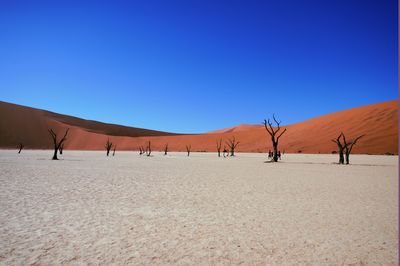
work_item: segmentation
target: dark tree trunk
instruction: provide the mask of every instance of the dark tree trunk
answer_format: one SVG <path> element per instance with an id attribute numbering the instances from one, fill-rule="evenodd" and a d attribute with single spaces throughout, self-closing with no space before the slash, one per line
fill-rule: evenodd
<path id="1" fill-rule="evenodd" d="M 151 143 L 152 142 L 148 141 L 148 145 L 146 151 L 147 156 L 149 157 L 151 154 Z"/>
<path id="2" fill-rule="evenodd" d="M 218 141 L 217 139 L 217 149 L 218 157 L 222 156 L 220 155 L 222 146 L 222 138 Z"/>
<path id="3" fill-rule="evenodd" d="M 344 164 L 344 151 L 345 145 L 341 143 L 341 140 L 339 140 L 343 137 L 343 133 L 341 131 L 341 133 L 338 137 L 337 139 L 332 139 L 332 142 L 336 143 L 338 147 L 339 160 L 339 164 Z"/>
<path id="4" fill-rule="evenodd" d="M 233 138 L 226 143 L 228 147 L 230 152 L 230 156 L 235 156 L 235 150 L 237 146 L 240 142 L 238 140 L 237 142 L 234 136 L 233 137 Z"/>
<path id="5" fill-rule="evenodd" d="M 22 150 L 24 147 L 24 146 L 21 142 L 18 146 L 19 149 L 18 154 L 20 154 Z"/>
<path id="6" fill-rule="evenodd" d="M 54 149 L 54 153 L 52 159 L 53 160 L 58 160 L 57 153 L 58 153 L 58 149 L 56 146 Z"/>
<path id="7" fill-rule="evenodd" d="M 187 146 L 186 145 L 187 155 L 189 158 L 191 150 L 191 145 Z"/>
<path id="8" fill-rule="evenodd" d="M 105 145 L 106 151 L 106 155 L 108 158 L 111 148 L 113 147 L 113 143 L 109 141 L 111 140 L 107 139 L 107 141 Z"/>
<path id="9" fill-rule="evenodd" d="M 352 149 L 359 139 L 360 139 L 365 135 L 362 135 L 358 137 L 353 141 L 347 142 L 346 139 L 345 135 L 342 133 L 343 134 L 344 148 L 346 163 L 347 164 L 349 164 L 349 159 Z"/>
<path id="10" fill-rule="evenodd" d="M 273 142 L 273 151 L 274 149 L 273 160 L 274 162 L 278 162 L 278 142 Z"/>
<path id="11" fill-rule="evenodd" d="M 342 149 L 340 150 L 339 151 L 339 164 L 344 164 L 344 154 Z"/>

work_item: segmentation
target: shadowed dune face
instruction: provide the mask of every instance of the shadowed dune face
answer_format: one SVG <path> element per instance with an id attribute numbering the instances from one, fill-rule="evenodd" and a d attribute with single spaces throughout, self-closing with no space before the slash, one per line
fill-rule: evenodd
<path id="1" fill-rule="evenodd" d="M 86 149 L 99 149 L 103 146 L 103 140 L 108 138 L 108 136 L 126 136 L 130 137 L 151 136 L 171 136 L 177 134 L 123 126 L 103 123 L 55 113 L 43 110 L 12 104 L 0 101 L 0 147 L 5 148 L 13 148 L 17 143 L 21 142 L 25 144 L 27 148 L 40 149 L 52 148 L 52 142 L 49 136 L 48 129 L 52 128 L 57 134 L 64 134 L 66 128 L 70 128 L 70 130 L 65 148 Z"/>
<path id="2" fill-rule="evenodd" d="M 192 151 L 216 151 L 216 141 L 222 137 L 224 143 L 233 136 L 240 141 L 237 151 L 246 152 L 265 152 L 272 148 L 270 138 L 263 125 L 245 125 L 219 130 L 204 134 L 183 135 L 102 123 L 54 113 L 32 108 L 0 102 L 0 148 L 15 148 L 19 142 L 25 143 L 27 149 L 47 149 L 53 147 L 47 129 L 52 128 L 61 135 L 67 127 L 71 129 L 65 145 L 65 149 L 99 150 L 103 149 L 108 137 L 116 144 L 118 150 L 138 150 L 140 146 L 146 146 L 148 141 L 151 141 L 152 149 L 162 151 L 167 143 L 169 151 L 186 151 L 186 145 L 192 145 Z M 398 101 L 389 101 L 346 110 L 318 117 L 299 123 L 286 126 L 287 131 L 280 140 L 280 150 L 290 153 L 330 153 L 336 150 L 336 146 L 331 140 L 339 135 L 342 130 L 349 140 L 359 135 L 366 134 L 353 149 L 354 153 L 382 154 L 389 153 L 398 154 Z"/>

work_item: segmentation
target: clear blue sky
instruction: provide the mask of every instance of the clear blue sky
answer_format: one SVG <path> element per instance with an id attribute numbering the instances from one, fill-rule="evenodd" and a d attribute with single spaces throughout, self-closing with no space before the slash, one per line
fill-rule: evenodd
<path id="1" fill-rule="evenodd" d="M 270 1 L 86 1 L 0 1 L 0 100 L 26 105 L 89 119 L 132 126 L 175 132 L 204 132 L 244 123 L 260 123 L 274 112 L 286 124 L 297 122 L 323 114 L 358 106 L 397 98 L 397 1 L 308 0 Z"/>

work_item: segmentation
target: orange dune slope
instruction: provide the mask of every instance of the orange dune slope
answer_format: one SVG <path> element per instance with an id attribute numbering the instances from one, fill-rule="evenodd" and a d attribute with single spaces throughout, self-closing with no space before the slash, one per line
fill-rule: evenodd
<path id="1" fill-rule="evenodd" d="M 204 134 L 183 135 L 102 123 L 94 121 L 90 121 L 37 109 L 16 105 L 0 101 L 0 148 L 14 148 L 20 142 L 24 143 L 27 148 L 40 149 L 49 149 L 52 144 L 47 129 L 51 128 L 60 134 L 70 127 L 70 131 L 65 149 L 102 150 L 108 137 L 117 146 L 117 150 L 138 150 L 140 146 L 146 146 L 149 140 L 153 150 L 163 150 L 167 143 L 170 151 L 185 151 L 186 145 L 191 145 L 193 151 L 216 151 L 216 141 L 222 138 L 224 143 L 230 138 L 235 137 L 240 143 L 236 149 L 240 152 L 265 152 L 272 148 L 269 136 L 263 125 L 245 125 L 219 130 Z M 280 150 L 290 153 L 330 153 L 336 150 L 336 146 L 331 140 L 339 135 L 342 130 L 349 140 L 365 133 L 365 135 L 354 148 L 354 153 L 381 154 L 389 153 L 398 154 L 398 101 L 389 101 L 350 109 L 314 118 L 298 123 L 285 126 L 287 131 L 280 140 Z"/>
<path id="2" fill-rule="evenodd" d="M 162 136 L 175 135 L 177 134 L 144 129 L 104 123 L 95 121 L 81 119 L 76 117 L 69 116 L 38 109 L 23 106 L 0 101 L 0 147 L 5 148 L 13 148 L 17 143 L 22 142 L 27 148 L 38 149 L 44 149 L 51 148 L 52 144 L 48 130 L 50 128 L 61 135 L 65 132 L 66 128 L 70 128 L 69 139 L 70 145 L 74 142 L 74 148 L 79 149 L 96 149 L 97 138 L 107 138 L 106 135 L 113 136 L 126 136 L 130 137 L 149 136 Z"/>

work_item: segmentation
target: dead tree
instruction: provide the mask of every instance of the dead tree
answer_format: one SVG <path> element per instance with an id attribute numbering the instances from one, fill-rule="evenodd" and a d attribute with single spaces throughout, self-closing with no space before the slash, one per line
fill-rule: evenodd
<path id="1" fill-rule="evenodd" d="M 216 143 L 217 147 L 218 157 L 220 157 L 221 150 L 222 146 L 222 138 L 218 140 L 217 141 Z"/>
<path id="2" fill-rule="evenodd" d="M 109 153 L 113 145 L 112 142 L 109 141 L 111 140 L 107 139 L 107 141 L 105 145 L 106 151 L 106 155 L 109 156 Z"/>
<path id="3" fill-rule="evenodd" d="M 53 140 L 54 148 L 54 153 L 52 159 L 53 160 L 58 160 L 57 155 L 58 152 L 61 145 L 63 145 L 63 144 L 66 139 L 67 135 L 69 131 L 69 128 L 68 128 L 65 133 L 63 137 L 59 140 L 57 140 L 57 135 L 52 129 L 48 129 L 49 132 Z"/>
<path id="4" fill-rule="evenodd" d="M 338 148 L 339 160 L 339 164 L 344 164 L 344 152 L 345 146 L 346 145 L 342 144 L 341 140 L 342 136 L 344 136 L 342 132 L 341 133 L 337 138 L 338 139 L 332 139 L 331 141 L 337 144 Z"/>
<path id="5" fill-rule="evenodd" d="M 233 135 L 233 138 L 228 140 L 226 143 L 228 147 L 230 152 L 230 156 L 234 156 L 235 150 L 239 143 L 240 142 L 236 141 L 235 137 Z"/>
<path id="6" fill-rule="evenodd" d="M 139 155 L 141 155 L 145 153 L 143 146 L 140 146 L 139 149 Z"/>
<path id="7" fill-rule="evenodd" d="M 168 151 L 168 142 L 165 146 L 164 151 L 164 155 L 167 155 Z"/>
<path id="8" fill-rule="evenodd" d="M 116 146 L 115 144 L 114 146 L 113 152 L 112 156 L 115 156 Z"/>
<path id="9" fill-rule="evenodd" d="M 223 156 L 224 158 L 229 155 L 229 154 L 227 150 L 225 145 L 224 144 Z"/>
<path id="10" fill-rule="evenodd" d="M 346 164 L 349 164 L 349 158 L 354 145 L 356 144 L 358 140 L 362 138 L 365 134 L 358 137 L 348 143 L 346 141 L 345 135 L 342 133 L 344 145 L 345 157 Z"/>
<path id="11" fill-rule="evenodd" d="M 62 155 L 63 154 L 64 144 L 64 143 L 60 146 L 59 150 L 59 154 Z"/>
<path id="12" fill-rule="evenodd" d="M 149 156 L 151 155 L 151 143 L 149 140 L 148 143 L 146 150 L 146 155 Z"/>
<path id="13" fill-rule="evenodd" d="M 22 150 L 24 147 L 25 146 L 21 143 L 18 144 L 18 150 L 19 148 L 18 154 L 20 154 Z"/>
<path id="14" fill-rule="evenodd" d="M 271 119 L 265 120 L 264 118 L 264 124 L 265 128 L 271 137 L 273 147 L 274 153 L 273 151 L 273 156 L 272 160 L 275 162 L 278 162 L 278 146 L 280 137 L 288 130 L 286 128 L 281 132 L 280 133 L 281 127 L 280 128 L 281 121 L 277 121 L 277 120 L 273 114 L 273 121 L 274 121 L 276 125 L 274 128 L 271 121 L 269 120 Z"/>
<path id="15" fill-rule="evenodd" d="M 191 145 L 186 145 L 187 156 L 189 157 L 190 155 L 191 149 Z"/>

